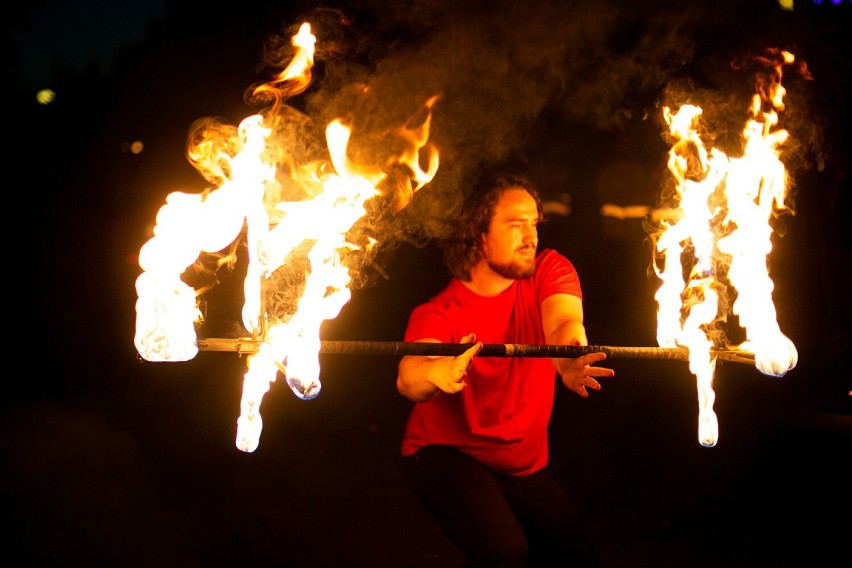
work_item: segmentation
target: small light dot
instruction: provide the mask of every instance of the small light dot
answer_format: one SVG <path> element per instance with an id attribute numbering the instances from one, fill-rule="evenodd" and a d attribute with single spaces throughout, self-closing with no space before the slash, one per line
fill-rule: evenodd
<path id="1" fill-rule="evenodd" d="M 55 92 L 50 89 L 40 89 L 36 95 L 36 99 L 38 103 L 43 105 L 47 105 L 53 102 L 56 96 Z"/>

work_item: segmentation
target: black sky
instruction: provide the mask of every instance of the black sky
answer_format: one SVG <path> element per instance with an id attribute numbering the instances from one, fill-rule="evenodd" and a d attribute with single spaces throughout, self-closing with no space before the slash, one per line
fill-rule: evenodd
<path id="1" fill-rule="evenodd" d="M 590 342 L 608 345 L 654 345 L 656 280 L 648 277 L 647 243 L 641 225 L 603 219 L 597 211 L 604 200 L 654 205 L 666 162 L 659 107 L 674 93 L 709 106 L 722 141 L 751 85 L 729 63 L 772 46 L 790 50 L 806 61 L 814 81 L 785 75 L 790 104 L 785 117 L 798 145 L 789 155 L 795 214 L 779 218 L 771 263 L 780 327 L 800 349 L 800 365 L 780 380 L 739 365 L 723 365 L 716 373 L 720 444 L 704 449 L 696 442 L 695 384 L 684 365 L 666 362 L 613 361 L 619 377 L 589 402 L 559 395 L 552 428 L 554 466 L 592 522 L 608 566 L 778 566 L 794 559 L 819 564 L 845 552 L 852 438 L 848 372 L 850 318 L 848 198 L 850 64 L 844 41 L 852 5 L 796 1 L 792 11 L 772 2 L 586 2 L 386 2 L 356 0 L 328 4 L 267 2 L 218 10 L 169 1 L 131 10 L 86 3 L 82 26 L 65 10 L 54 10 L 68 25 L 45 24 L 52 2 L 10 19 L 16 33 L 47 38 L 46 52 L 89 46 L 93 57 L 56 57 L 53 70 L 27 73 L 26 52 L 9 64 L 7 219 L 12 230 L 7 257 L 10 353 L 17 360 L 3 394 L 3 506 L 14 521 L 6 548 L 25 565 L 73 565 L 89 562 L 129 565 L 450 566 L 459 558 L 404 489 L 396 458 L 409 406 L 394 389 L 395 360 L 324 358 L 322 394 L 312 402 L 298 401 L 282 381 L 273 384 L 263 402 L 264 429 L 258 452 L 246 455 L 233 446 L 245 362 L 232 354 L 203 353 L 188 363 L 141 362 L 133 344 L 138 254 L 169 191 L 202 191 L 207 184 L 185 161 L 186 135 L 195 119 L 215 116 L 234 124 L 258 110 L 243 98 L 247 88 L 272 76 L 263 48 L 309 16 L 338 50 L 317 61 L 318 82 L 296 103 L 322 123 L 334 112 L 352 111 L 346 85 L 365 82 L 375 94 L 359 119 L 365 128 L 393 122 L 436 91 L 441 93 L 432 134 L 443 162 L 433 184 L 387 228 L 389 247 L 381 270 L 323 330 L 327 338 L 399 340 L 410 309 L 443 286 L 447 276 L 432 249 L 406 245 L 445 231 L 443 212 L 480 170 L 511 159 L 527 166 L 549 200 L 570 205 L 570 215 L 555 215 L 542 231 L 542 241 L 571 257 L 583 281 Z M 240 282 L 225 277 L 217 296 L 233 303 Z M 46 85 L 58 93 L 52 106 L 37 105 L 34 90 Z M 138 156 L 126 150 L 135 139 L 146 145 Z"/>

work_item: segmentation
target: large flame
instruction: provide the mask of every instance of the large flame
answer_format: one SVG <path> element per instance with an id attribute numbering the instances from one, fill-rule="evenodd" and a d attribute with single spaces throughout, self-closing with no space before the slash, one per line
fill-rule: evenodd
<path id="1" fill-rule="evenodd" d="M 347 255 L 363 246 L 349 241 L 347 233 L 366 213 L 365 202 L 379 195 L 388 170 L 399 171 L 402 165 L 408 179 L 392 197 L 397 208 L 405 206 L 413 193 L 431 181 L 438 168 L 438 153 L 428 142 L 434 96 L 425 103 L 425 118 L 395 130 L 401 153 L 382 164 L 365 166 L 353 163 L 346 154 L 352 129 L 339 119 L 325 128 L 329 159 L 287 168 L 286 175 L 305 191 L 294 200 L 284 200 L 279 176 L 281 148 L 277 147 L 273 134 L 282 99 L 304 91 L 310 83 L 315 41 L 307 22 L 292 39 L 296 55 L 275 80 L 254 90 L 254 94 L 275 100 L 271 112 L 246 117 L 237 128 L 212 128 L 196 136 L 187 154 L 208 180 L 218 181 L 218 187 L 200 194 L 171 193 L 158 214 L 153 237 L 140 249 L 139 262 L 143 271 L 136 283 L 138 297 L 135 345 L 142 358 L 151 361 L 185 361 L 197 355 L 196 326 L 202 319 L 198 301 L 202 292 L 185 283 L 180 275 L 204 253 L 218 253 L 233 243 L 244 230 L 248 252 L 248 265 L 244 285 L 243 326 L 262 342 L 256 353 L 248 357 L 236 441 L 237 448 L 250 453 L 257 448 L 262 427 L 259 409 L 264 395 L 280 371 L 295 394 L 304 400 L 316 397 L 321 390 L 319 358 L 321 323 L 336 317 L 351 296 Z M 288 265 L 303 269 L 304 282 L 295 310 L 284 314 L 267 310 L 265 288 L 278 269 Z"/>
<path id="2" fill-rule="evenodd" d="M 753 97 L 744 131 L 744 151 L 741 157 L 733 159 L 717 148 L 707 149 L 698 133 L 702 109 L 693 105 L 684 105 L 674 112 L 666 106 L 664 117 L 675 142 L 670 151 L 668 164 L 676 189 L 674 215 L 661 223 L 662 232 L 657 236 L 655 269 L 661 281 L 656 297 L 658 308 L 657 342 L 662 347 L 685 346 L 689 349 L 690 371 L 696 376 L 699 402 L 699 442 L 705 446 L 714 446 L 718 438 L 718 421 L 713 409 L 714 400 L 713 381 L 715 366 L 712 347 L 728 348 L 726 336 L 714 324 L 726 320 L 724 296 L 731 287 L 737 293 L 732 308 L 746 334 L 746 341 L 735 348 L 754 352 L 757 368 L 764 374 L 782 376 L 796 365 L 798 356 L 795 345 L 780 331 L 772 298 L 773 284 L 768 271 L 767 256 L 772 251 L 770 218 L 784 209 L 788 183 L 786 168 L 779 158 L 779 149 L 788 137 L 787 131 L 777 128 L 778 112 L 783 110 L 784 89 L 780 84 L 782 65 L 794 63 L 793 54 L 778 50 L 774 79 L 767 90 L 760 90 Z M 684 266 L 684 258 L 691 258 L 692 266 Z"/>

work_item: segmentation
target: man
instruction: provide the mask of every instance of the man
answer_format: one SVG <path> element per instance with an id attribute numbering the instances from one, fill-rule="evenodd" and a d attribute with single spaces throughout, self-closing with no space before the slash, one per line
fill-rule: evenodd
<path id="1" fill-rule="evenodd" d="M 412 312 L 405 335 L 405 341 L 457 343 L 471 343 L 470 349 L 455 357 L 405 356 L 400 361 L 397 382 L 398 392 L 416 403 L 408 421 L 402 447 L 406 476 L 413 492 L 466 557 L 468 566 L 552 566 L 598 565 L 598 560 L 572 505 L 549 471 L 547 430 L 553 405 L 557 372 L 566 387 L 584 398 L 601 388 L 598 378 L 614 376 L 613 370 L 592 365 L 605 359 L 605 353 L 593 353 L 577 358 L 476 358 L 484 343 L 569 344 L 588 345 L 583 319 L 582 295 L 578 276 L 572 264 L 555 250 L 538 251 L 537 227 L 542 218 L 542 205 L 535 186 L 525 177 L 505 174 L 489 180 L 469 196 L 458 227 L 459 235 L 443 245 L 444 259 L 454 278 L 442 292 Z"/>

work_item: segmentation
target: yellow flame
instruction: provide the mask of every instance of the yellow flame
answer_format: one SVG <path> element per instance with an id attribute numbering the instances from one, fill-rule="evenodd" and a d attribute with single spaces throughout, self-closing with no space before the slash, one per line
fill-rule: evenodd
<path id="1" fill-rule="evenodd" d="M 713 387 L 715 360 L 710 352 L 713 347 L 728 348 L 714 324 L 724 318 L 720 296 L 730 287 L 736 290 L 737 297 L 732 309 L 746 333 L 747 340 L 737 348 L 754 352 L 757 368 L 766 375 L 782 376 L 796 365 L 798 357 L 795 346 L 779 329 L 772 297 L 773 283 L 769 276 L 766 259 L 772 248 L 770 218 L 786 207 L 787 172 L 779 157 L 779 148 L 788 137 L 788 132 L 776 128 L 785 90 L 780 85 L 781 65 L 793 63 L 794 57 L 788 52 L 781 52 L 782 60 L 776 68 L 777 80 L 769 87 L 765 102 L 758 93 L 752 99 L 749 119 L 743 131 L 745 149 L 742 158 L 730 158 L 718 148 L 706 149 L 697 131 L 703 110 L 693 105 L 683 105 L 676 113 L 666 106 L 664 116 L 675 142 L 670 150 L 668 166 L 675 182 L 677 207 L 670 219 L 662 221 L 656 245 L 659 260 L 654 266 L 661 283 L 656 295 L 658 310 L 657 342 L 661 346 L 670 347 L 680 345 L 688 347 L 690 371 L 696 376 L 699 402 L 699 442 L 706 446 L 714 446 L 718 439 L 718 421 L 713 409 L 715 398 Z M 692 265 L 686 278 L 683 262 L 684 257 L 692 257 Z"/>
<path id="2" fill-rule="evenodd" d="M 428 142 L 432 108 L 438 98 L 432 97 L 425 102 L 426 115 L 413 126 L 407 124 L 394 131 L 401 144 L 401 154 L 378 166 L 355 165 L 347 155 L 351 129 L 339 119 L 326 126 L 326 140 L 330 161 L 319 161 L 294 168 L 286 174 L 296 177 L 296 186 L 312 188 L 294 201 L 280 200 L 281 189 L 274 157 L 279 155 L 272 136 L 275 112 L 245 118 L 236 129 L 218 126 L 196 136 L 187 154 L 208 179 L 221 185 L 200 195 L 173 192 L 159 211 L 153 237 L 140 250 L 139 261 L 143 271 L 137 280 L 137 317 L 135 345 L 142 358 L 152 361 L 185 361 L 197 355 L 195 324 L 201 320 L 197 291 L 181 280 L 181 274 L 203 253 L 222 251 L 245 231 L 249 260 L 244 284 L 243 325 L 262 341 L 256 353 L 248 357 L 237 428 L 236 447 L 249 453 L 257 448 L 262 428 L 261 400 L 280 371 L 295 394 L 304 400 L 316 397 L 321 391 L 319 357 L 321 323 L 336 317 L 351 296 L 347 254 L 359 248 L 346 237 L 353 225 L 366 214 L 365 202 L 379 195 L 387 166 L 403 165 L 408 176 L 400 193 L 392 196 L 403 207 L 414 192 L 430 182 L 438 169 L 438 153 Z M 274 110 L 280 108 L 282 98 L 303 91 L 309 85 L 315 39 L 305 23 L 291 42 L 298 49 L 291 63 L 275 80 L 253 91 L 274 98 Z M 293 314 L 269 313 L 265 305 L 265 285 L 279 268 L 296 261 L 295 256 L 304 256 L 304 284 Z"/>

